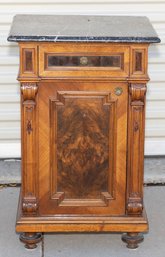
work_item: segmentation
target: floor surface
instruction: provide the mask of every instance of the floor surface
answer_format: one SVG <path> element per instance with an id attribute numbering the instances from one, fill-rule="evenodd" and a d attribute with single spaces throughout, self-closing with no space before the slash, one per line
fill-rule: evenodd
<path id="1" fill-rule="evenodd" d="M 78 234 L 45 234 L 43 244 L 39 244 L 37 249 L 33 250 L 28 250 L 24 248 L 22 243 L 19 242 L 19 235 L 15 233 L 15 221 L 18 198 L 19 192 L 19 188 L 6 188 L 0 189 L 0 257 L 165 257 L 165 186 L 154 186 L 145 188 L 145 204 L 147 211 L 150 227 L 149 233 L 144 235 L 144 242 L 140 244 L 139 248 L 135 250 L 129 250 L 121 240 L 121 234 Z"/>

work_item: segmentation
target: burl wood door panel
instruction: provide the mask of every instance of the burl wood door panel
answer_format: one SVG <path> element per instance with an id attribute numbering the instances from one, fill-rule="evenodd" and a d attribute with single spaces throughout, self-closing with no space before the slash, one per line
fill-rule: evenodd
<path id="1" fill-rule="evenodd" d="M 127 97 L 127 85 L 123 83 L 93 82 L 65 82 L 56 81 L 52 82 L 40 82 L 39 87 L 38 99 L 39 115 L 39 188 L 40 209 L 39 211 L 41 215 L 72 214 L 91 214 L 116 215 L 125 213 L 126 155 L 126 141 Z M 121 93 L 117 96 L 115 92 L 117 88 L 121 88 Z"/>
<path id="2" fill-rule="evenodd" d="M 58 98 L 62 97 L 63 104 L 58 100 L 54 101 L 51 107 L 53 113 L 52 116 L 54 122 L 52 128 L 52 141 L 57 140 L 56 146 L 54 150 L 57 157 L 57 164 L 54 159 L 53 167 L 57 168 L 57 185 L 56 192 L 64 192 L 66 199 L 100 199 L 100 192 L 108 192 L 108 179 L 109 157 L 108 151 L 109 143 L 109 123 L 107 127 L 107 122 L 110 118 L 110 106 L 102 103 L 103 99 L 107 96 L 88 92 L 68 92 L 58 93 Z M 55 175 L 55 169 L 53 173 Z"/>

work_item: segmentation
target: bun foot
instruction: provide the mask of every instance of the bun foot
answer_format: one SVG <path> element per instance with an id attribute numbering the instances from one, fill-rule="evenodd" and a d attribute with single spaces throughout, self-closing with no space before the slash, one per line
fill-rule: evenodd
<path id="1" fill-rule="evenodd" d="M 26 233 L 22 233 L 20 236 L 20 241 L 25 244 L 25 248 L 30 249 L 35 249 L 37 247 L 37 243 L 39 243 L 42 239 L 42 235 L 41 233 L 27 232 Z"/>
<path id="2" fill-rule="evenodd" d="M 143 234 L 139 233 L 134 233 L 130 232 L 132 233 L 127 233 L 122 235 L 122 241 L 126 243 L 128 248 L 130 249 L 134 249 L 138 248 L 138 244 L 141 243 L 144 239 Z"/>

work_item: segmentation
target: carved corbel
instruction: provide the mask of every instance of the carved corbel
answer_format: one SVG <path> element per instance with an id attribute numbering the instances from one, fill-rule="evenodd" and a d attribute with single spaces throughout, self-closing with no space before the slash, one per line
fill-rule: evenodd
<path id="1" fill-rule="evenodd" d="M 129 111 L 128 116 L 129 114 L 128 133 L 128 155 L 127 178 L 127 213 L 131 215 L 141 215 L 143 210 L 143 177 L 144 155 L 144 133 L 145 111 L 145 106 L 146 84 L 130 84 L 129 91 Z"/>
<path id="2" fill-rule="evenodd" d="M 36 182 L 37 178 L 36 171 L 37 173 L 36 157 L 37 159 L 36 142 L 36 96 L 38 88 L 36 83 L 22 83 L 21 87 L 22 99 L 22 125 L 23 129 L 22 136 L 22 147 L 23 151 L 22 162 L 23 175 L 22 182 L 22 211 L 24 215 L 32 215 L 36 214 L 38 209 L 37 190 L 37 184 Z"/>
<path id="3" fill-rule="evenodd" d="M 35 102 L 35 97 L 37 93 L 38 88 L 36 84 L 37 83 L 22 83 L 21 87 L 21 91 L 23 96 L 23 100 L 26 101 L 30 100 Z"/>
<path id="4" fill-rule="evenodd" d="M 23 83 L 21 86 L 21 90 L 23 98 L 23 105 L 25 106 L 24 109 L 26 116 L 26 130 L 29 135 L 32 133 L 33 129 L 33 114 L 35 107 L 35 99 L 37 92 L 38 88 L 36 84 L 37 83 Z"/>
<path id="5" fill-rule="evenodd" d="M 138 105 L 143 105 L 145 104 L 145 100 L 146 90 L 147 89 L 145 84 L 131 84 L 129 88 L 130 97 L 131 103 L 131 105 L 135 105 L 140 106 Z"/>

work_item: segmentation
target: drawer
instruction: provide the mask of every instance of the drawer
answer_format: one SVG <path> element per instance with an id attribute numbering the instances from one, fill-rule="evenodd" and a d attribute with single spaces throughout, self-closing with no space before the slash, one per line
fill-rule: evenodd
<path id="1" fill-rule="evenodd" d="M 118 46 L 107 44 L 90 44 L 86 43 L 82 44 L 78 43 L 54 43 L 52 44 L 40 44 L 39 49 L 39 61 L 40 59 L 39 68 L 39 76 L 44 77 L 110 77 L 127 77 L 129 70 L 129 47 L 125 46 Z"/>

